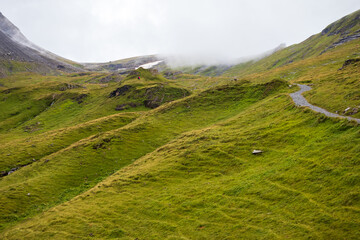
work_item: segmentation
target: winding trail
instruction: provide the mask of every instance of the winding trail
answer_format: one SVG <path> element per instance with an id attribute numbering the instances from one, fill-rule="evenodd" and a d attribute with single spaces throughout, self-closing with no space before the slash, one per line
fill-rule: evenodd
<path id="1" fill-rule="evenodd" d="M 337 114 L 329 112 L 328 111 L 324 109 L 313 105 L 308 102 L 302 95 L 302 93 L 303 93 L 312 89 L 312 88 L 306 85 L 298 84 L 297 84 L 300 88 L 300 90 L 294 93 L 289 94 L 297 106 L 304 106 L 308 107 L 314 111 L 317 112 L 322 113 L 329 117 L 333 117 L 344 118 L 350 120 L 355 121 L 358 123 L 360 123 L 360 119 L 355 118 L 347 116 L 344 116 Z"/>

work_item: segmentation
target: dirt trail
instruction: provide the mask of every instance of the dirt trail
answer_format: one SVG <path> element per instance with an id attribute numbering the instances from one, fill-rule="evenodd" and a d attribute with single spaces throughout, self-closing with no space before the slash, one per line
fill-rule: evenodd
<path id="1" fill-rule="evenodd" d="M 324 109 L 313 105 L 308 102 L 301 94 L 312 89 L 310 87 L 306 85 L 296 84 L 301 88 L 299 91 L 290 94 L 291 97 L 297 106 L 304 106 L 308 107 L 313 110 L 317 112 L 322 113 L 329 117 L 332 117 L 345 118 L 349 120 L 352 120 L 357 122 L 360 123 L 360 119 L 355 118 L 347 116 L 344 116 L 337 114 L 329 112 L 328 111 Z"/>

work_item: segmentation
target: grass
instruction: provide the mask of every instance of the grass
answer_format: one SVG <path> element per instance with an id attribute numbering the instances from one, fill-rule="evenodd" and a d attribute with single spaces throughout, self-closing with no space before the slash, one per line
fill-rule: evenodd
<path id="1" fill-rule="evenodd" d="M 332 112 L 338 111 L 341 115 L 346 108 L 358 108 L 360 102 L 356 90 L 359 86 L 358 75 L 358 64 L 352 64 L 340 70 L 347 59 L 358 59 L 360 55 L 359 49 L 360 43 L 359 39 L 347 42 L 337 46 L 333 45 L 343 38 L 356 34 L 360 29 L 358 22 L 360 14 L 359 10 L 329 25 L 320 33 L 314 35 L 302 42 L 288 47 L 258 61 L 251 61 L 237 65 L 225 72 L 224 76 L 234 77 L 251 81 L 259 82 L 277 78 L 289 81 L 289 84 L 298 83 L 307 83 L 313 85 L 314 90 L 305 94 L 310 103 L 324 108 Z M 360 113 L 356 113 L 354 117 L 360 118 Z M 323 101 L 328 99 L 332 101 Z"/>
<path id="2" fill-rule="evenodd" d="M 339 111 L 340 115 L 348 107 L 354 108 L 360 105 L 360 100 L 358 97 L 357 90 L 360 84 L 358 76 L 359 63 L 351 64 L 341 69 L 346 60 L 359 58 L 360 40 L 354 40 L 331 50 L 321 55 L 308 58 L 280 67 L 265 71 L 261 71 L 244 76 L 241 74 L 236 78 L 258 83 L 269 81 L 272 79 L 279 79 L 287 81 L 290 84 L 299 83 L 312 85 L 313 90 L 304 94 L 309 102 L 326 109 L 331 112 Z M 357 118 L 360 118 L 360 113 L 352 115 Z"/>
<path id="3" fill-rule="evenodd" d="M 189 91 L 173 84 L 162 77 L 153 76 L 145 70 L 141 70 L 142 79 L 138 80 L 136 76 L 131 76 L 120 83 L 114 82 L 105 84 L 93 83 L 86 83 L 91 79 L 95 78 L 104 74 L 94 74 L 78 76 L 73 75 L 53 77 L 32 74 L 15 76 L 2 80 L 5 89 L 0 92 L 0 132 L 13 138 L 16 136 L 24 136 L 24 129 L 30 128 L 30 131 L 35 126 L 39 125 L 36 131 L 38 133 L 71 126 L 93 120 L 102 117 L 118 113 L 117 106 L 122 104 L 133 103 L 133 107 L 125 109 L 123 112 L 145 111 L 149 109 L 144 104 L 144 100 L 154 101 L 158 105 L 189 95 Z M 130 85 L 134 88 L 130 91 L 117 97 L 109 98 L 110 93 L 124 85 Z"/>
<path id="4" fill-rule="evenodd" d="M 248 62 L 230 69 L 226 75 L 215 77 L 176 74 L 167 79 L 156 71 L 139 69 L 126 76 L 92 72 L 50 76 L 28 73 L 16 73 L 0 80 L 0 171 L 8 171 L 14 167 L 29 164 L 0 179 L 0 239 L 250 239 L 360 239 L 360 177 L 359 173 L 360 145 L 359 124 L 345 120 L 329 118 L 305 108 L 296 108 L 288 94 L 298 88 L 287 86 L 297 83 L 311 84 L 313 89 L 304 95 L 312 103 L 333 112 L 360 106 L 358 61 L 343 67 L 346 60 L 359 58 L 359 39 L 331 48 L 327 48 L 341 37 L 334 32 L 347 32 L 351 34 L 358 30 L 358 25 L 351 25 L 357 12 L 325 28 L 322 33 L 311 37 L 303 43 L 285 49 L 257 62 Z M 219 69 L 211 67 L 203 70 L 205 74 L 214 75 Z M 254 148 L 264 152 L 259 155 L 252 155 Z"/>
<path id="5" fill-rule="evenodd" d="M 1 77 L 10 76 L 17 73 L 22 72 L 38 72 L 44 74 L 59 74 L 48 66 L 33 62 L 29 62 L 13 61 L 3 59 L 1 60 L 0 61 L 0 75 Z"/>
<path id="6" fill-rule="evenodd" d="M 358 238 L 360 234 L 359 229 L 359 174 L 359 129 L 346 121 L 334 120 L 323 117 L 306 110 L 295 108 L 287 95 L 280 94 L 266 99 L 250 106 L 239 114 L 217 124 L 197 130 L 187 132 L 139 159 L 100 183 L 92 189 L 63 204 L 5 231 L 2 235 L 4 239 L 52 238 L 65 239 L 72 238 L 85 239 L 93 237 L 97 238 L 152 239 L 180 239 L 185 238 L 208 239 L 235 239 L 312 238 L 321 239 Z M 251 155 L 252 149 L 261 149 L 265 152 L 259 156 Z M 327 150 L 332 149 L 331 154 Z"/>
<path id="7" fill-rule="evenodd" d="M 120 113 L 104 117 L 81 124 L 66 128 L 49 131 L 33 136 L 29 136 L 25 138 L 20 138 L 10 142 L 6 141 L 0 146 L 0 154 L 1 158 L 0 163 L 0 171 L 8 171 L 13 168 L 29 164 L 46 156 L 56 152 L 84 138 L 124 126 L 140 115 L 136 113 Z M 36 125 L 35 127 L 40 127 Z"/>
<path id="8" fill-rule="evenodd" d="M 45 156 L 38 161 L 11 174 L 0 181 L 0 188 L 4 194 L 0 197 L 2 204 L 1 210 L 4 214 L 1 220 L 3 224 L 14 222 L 32 214 L 32 209 L 44 205 L 50 207 L 59 202 L 59 198 L 70 189 L 82 189 L 83 185 L 87 183 L 91 186 L 101 178 L 109 175 L 173 139 L 183 132 L 207 126 L 226 119 L 235 115 L 240 111 L 277 90 L 285 85 L 280 81 L 274 81 L 269 83 L 254 86 L 244 83 L 223 87 L 219 87 L 185 99 L 177 102 L 167 104 L 144 115 L 123 127 L 90 137 L 79 141 L 53 154 Z M 33 195 L 30 202 L 27 194 L 30 190 Z M 206 117 L 203 116 L 206 111 Z"/>

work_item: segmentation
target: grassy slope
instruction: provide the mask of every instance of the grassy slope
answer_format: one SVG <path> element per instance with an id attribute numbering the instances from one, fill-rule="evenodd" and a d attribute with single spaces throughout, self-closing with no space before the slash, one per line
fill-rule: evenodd
<path id="1" fill-rule="evenodd" d="M 308 100 L 312 103 L 333 112 L 338 111 L 341 115 L 346 108 L 359 108 L 360 104 L 360 96 L 358 90 L 360 83 L 358 79 L 359 62 L 356 64 L 350 65 L 342 70 L 339 70 L 347 59 L 360 59 L 360 40 L 358 39 L 330 48 L 329 47 L 344 37 L 359 34 L 360 28 L 360 10 L 355 12 L 329 25 L 320 33 L 312 36 L 303 42 L 298 44 L 292 45 L 258 61 L 251 61 L 237 65 L 226 71 L 221 78 L 216 78 L 200 82 L 200 83 L 213 84 L 222 83 L 230 81 L 234 78 L 241 79 L 245 79 L 254 82 L 265 82 L 274 79 L 282 79 L 288 81 L 290 84 L 299 82 L 313 84 L 314 91 L 306 93 Z M 354 117 L 360 118 L 360 112 L 354 115 Z M 194 88 L 199 84 L 192 83 Z M 324 99 L 331 99 L 331 101 L 324 101 Z"/>
<path id="2" fill-rule="evenodd" d="M 163 99 L 162 104 L 168 101 L 186 96 L 189 92 L 160 76 L 153 76 L 144 70 L 140 73 L 141 81 L 137 80 L 137 76 L 133 76 L 125 79 L 119 83 L 115 82 L 110 82 L 105 84 L 91 83 L 87 83 L 102 74 L 94 74 L 82 76 L 78 76 L 74 75 L 58 77 L 46 77 L 38 75 L 20 75 L 0 80 L 4 87 L 0 94 L 0 133 L 12 138 L 31 134 L 36 129 L 35 134 L 60 128 L 67 127 L 86 122 L 101 117 L 119 113 L 115 109 L 117 105 L 130 102 L 135 103 L 136 107 L 123 110 L 126 112 L 133 111 L 141 111 L 148 110 L 142 102 L 150 96 L 146 96 L 147 89 L 157 87 L 159 90 L 151 95 L 155 98 Z M 132 90 L 120 96 L 109 98 L 110 93 L 123 85 L 129 85 L 133 86 Z M 77 87 L 76 88 L 62 89 L 68 85 Z M 24 129 L 30 130 L 24 134 Z"/>
<path id="3" fill-rule="evenodd" d="M 167 104 L 144 115 L 124 127 L 84 139 L 64 149 L 44 157 L 38 161 L 11 174 L 0 181 L 0 187 L 2 194 L 0 198 L 2 204 L 0 208 L 2 224 L 15 222 L 25 217 L 69 199 L 92 186 L 96 183 L 124 166 L 129 164 L 140 157 L 173 139 L 183 132 L 204 127 L 233 116 L 243 109 L 270 94 L 285 83 L 275 81 L 270 83 L 253 86 L 243 83 L 216 88 L 176 102 Z M 31 194 L 31 198 L 27 197 L 27 193 Z"/>
<path id="4" fill-rule="evenodd" d="M 30 163 L 59 150 L 81 139 L 96 133 L 106 131 L 117 128 L 134 119 L 139 114 L 120 114 L 114 109 L 117 105 L 130 102 L 137 104 L 137 107 L 127 108 L 121 112 L 145 111 L 149 109 L 142 105 L 146 95 L 149 91 L 155 100 L 157 97 L 160 104 L 185 96 L 190 93 L 183 88 L 190 88 L 182 84 L 176 84 L 160 76 L 155 76 L 145 70 L 138 70 L 141 80 L 137 80 L 137 75 L 124 78 L 121 83 L 113 82 L 96 84 L 93 79 L 103 78 L 106 74 L 89 73 L 83 74 L 73 74 L 66 76 L 44 76 L 26 73 L 14 75 L 0 81 L 2 85 L 0 95 L 0 172 Z M 123 96 L 109 98 L 109 94 L 117 88 L 126 84 L 134 87 Z M 75 99 L 82 94 L 88 94 L 79 104 Z M 73 89 L 59 90 L 69 84 L 78 87 Z"/>
<path id="5" fill-rule="evenodd" d="M 29 164 L 46 156 L 56 152 L 82 139 L 101 132 L 104 132 L 124 126 L 139 116 L 139 113 L 120 113 L 100 118 L 70 127 L 49 131 L 32 136 L 28 136 L 25 138 L 20 138 L 10 141 L 5 141 L 0 147 L 0 171 L 8 171 L 13 168 L 24 165 Z"/>
<path id="6" fill-rule="evenodd" d="M 11 75 L 15 73 L 22 72 L 36 72 L 44 74 L 59 74 L 60 72 L 61 71 L 56 71 L 45 65 L 37 63 L 31 62 L 10 61 L 8 60 L 4 59 L 0 60 L 0 77 L 3 77 Z"/>
<path id="7" fill-rule="evenodd" d="M 348 107 L 356 107 L 360 105 L 360 96 L 358 90 L 360 86 L 359 75 L 359 63 L 348 65 L 344 69 L 339 70 L 347 59 L 360 59 L 360 40 L 354 40 L 332 49 L 321 55 L 308 58 L 280 67 L 271 70 L 254 73 L 244 76 L 239 76 L 239 79 L 245 79 L 254 82 L 265 82 L 275 78 L 284 80 L 289 82 L 289 84 L 300 83 L 311 84 L 313 89 L 312 91 L 305 93 L 305 95 L 310 102 L 326 109 L 332 112 L 338 111 L 341 113 Z M 354 117 L 360 118 L 360 113 L 356 113 Z"/>
<path id="8" fill-rule="evenodd" d="M 230 69 L 231 65 L 199 65 L 197 66 L 192 66 L 178 67 L 172 68 L 172 71 L 181 71 L 181 72 L 186 74 L 190 74 L 215 77 L 216 76 L 220 76 L 229 69 Z"/>
<path id="9" fill-rule="evenodd" d="M 1 238 L 18 239 L 38 238 L 67 239 L 107 238 L 142 239 L 271 239 L 280 238 L 301 239 L 305 238 L 328 239 L 352 239 L 360 237 L 360 199 L 358 194 L 360 185 L 359 164 L 360 154 L 359 129 L 343 121 L 331 120 L 308 111 L 295 108 L 288 96 L 280 94 L 254 104 L 237 115 L 223 122 L 195 131 L 188 132 L 141 158 L 128 167 L 124 168 L 89 191 L 82 194 L 72 200 L 24 222 L 4 232 Z M 251 154 L 252 149 L 261 149 L 265 152 L 258 157 Z M 37 198 L 36 194 L 27 199 Z"/>
<path id="10" fill-rule="evenodd" d="M 98 106 L 97 102 L 104 102 L 109 91 L 121 86 L 117 83 L 100 84 L 87 84 L 87 89 L 73 89 L 68 92 L 90 92 L 85 109 L 68 101 L 59 101 L 71 105 L 62 109 L 57 107 L 39 114 L 47 127 L 31 133 L 22 131 L 27 126 L 34 126 L 36 119 L 2 133 L 3 142 L 12 141 L 14 150 L 17 144 L 24 145 L 23 157 L 31 148 L 25 136 L 47 140 L 53 135 L 65 133 L 56 151 L 45 152 L 46 144 L 42 146 L 38 161 L 0 180 L 1 196 L 0 219 L 3 229 L 0 237 L 5 239 L 90 238 L 161 239 L 166 238 L 227 239 L 317 238 L 321 239 L 360 238 L 359 227 L 360 198 L 359 193 L 359 127 L 351 123 L 329 119 L 309 111 L 295 108 L 285 93 L 296 89 L 281 90 L 273 95 L 274 84 L 287 85 L 274 79 L 282 79 L 292 83 L 312 83 L 314 90 L 305 95 L 310 101 L 333 111 L 360 104 L 358 96 L 359 80 L 358 65 L 354 64 L 338 71 L 346 59 L 360 56 L 358 40 L 344 44 L 319 55 L 321 49 L 340 38 L 334 34 L 326 38 L 316 35 L 299 45 L 283 50 L 256 64 L 248 63 L 229 73 L 249 81 L 228 82 L 228 77 L 210 78 L 181 75 L 179 79 L 168 81 L 161 77 L 153 78 L 145 73 L 140 82 L 134 77 L 124 79 L 124 84 L 134 85 L 138 88 L 160 84 L 171 87 L 182 87 L 198 93 L 193 96 L 168 104 L 144 114 L 119 114 L 99 119 L 105 123 L 101 133 L 91 136 L 95 122 L 84 123 L 100 116 L 112 114 L 115 102 Z M 29 82 L 25 76 L 7 79 L 5 90 Z M 86 84 L 90 77 L 56 78 L 57 80 Z M 78 132 L 84 127 L 86 133 L 71 141 L 65 139 L 73 133 L 69 126 L 75 125 L 73 131 Z M 338 31 L 351 17 L 331 25 L 331 31 Z M 252 149 L 261 149 L 265 152 L 259 156 L 251 155 Z M 201 90 L 224 83 L 229 84 L 202 92 Z M 45 79 L 31 80 L 42 86 Z M 52 125 L 50 119 L 64 118 L 63 122 L 56 121 Z M 47 87 L 33 86 L 42 91 Z"/>

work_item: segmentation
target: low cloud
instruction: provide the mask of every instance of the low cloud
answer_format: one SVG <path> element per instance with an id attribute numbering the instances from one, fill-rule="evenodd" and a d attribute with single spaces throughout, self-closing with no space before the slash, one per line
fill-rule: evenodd
<path id="1" fill-rule="evenodd" d="M 330 23 L 360 8 L 360 2 L 352 0 L 287 1 L 283 0 L 268 1 L 264 0 L 249 1 L 233 0 L 199 0 L 195 1 L 185 0 L 180 1 L 158 0 L 79 0 L 75 1 L 67 0 L 60 1 L 54 0 L 35 0 L 31 1 L 23 0 L 1 0 L 3 14 L 11 20 L 34 43 L 61 56 L 80 62 L 104 62 L 133 56 L 153 54 L 175 55 L 194 63 L 207 63 L 228 62 L 246 56 L 254 56 L 274 48 L 284 41 L 288 45 L 302 41 L 311 35 L 320 31 Z"/>

